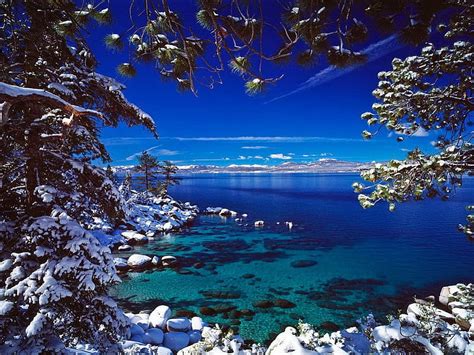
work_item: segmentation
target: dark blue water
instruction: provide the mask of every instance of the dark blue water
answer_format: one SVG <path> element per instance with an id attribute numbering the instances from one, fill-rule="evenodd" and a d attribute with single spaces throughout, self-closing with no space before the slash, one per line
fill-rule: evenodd
<path id="1" fill-rule="evenodd" d="M 219 313 L 206 319 L 239 326 L 242 335 L 261 341 L 266 340 L 270 332 L 277 332 L 282 325 L 295 324 L 300 319 L 318 325 L 329 320 L 340 326 L 349 326 L 359 317 L 373 311 L 379 316 L 396 311 L 408 303 L 413 295 L 425 296 L 439 291 L 440 285 L 474 281 L 474 244 L 455 228 L 466 220 L 466 207 L 474 195 L 474 179 L 466 179 L 464 187 L 449 201 L 429 200 L 398 205 L 396 211 L 389 212 L 385 203 L 368 210 L 362 210 L 350 185 L 358 179 L 357 175 L 282 174 L 278 175 L 187 175 L 171 192 L 176 199 L 196 203 L 202 208 L 209 206 L 221 206 L 250 215 L 243 223 L 217 217 L 201 217 L 190 230 L 152 242 L 137 250 L 144 253 L 162 255 L 170 254 L 180 256 L 182 269 L 130 274 L 115 292 L 127 309 L 150 309 L 160 303 L 167 303 L 175 309 L 199 314 L 203 307 L 216 308 Z M 291 308 L 260 308 L 257 303 L 264 300 L 274 301 L 278 299 L 289 301 Z M 266 222 L 264 228 L 256 229 L 252 222 L 262 219 Z M 301 260 L 315 263 L 307 267 L 296 267 Z M 296 226 L 290 231 L 284 225 L 284 221 L 292 221 Z M 238 311 L 249 309 L 257 314 L 242 316 Z"/>

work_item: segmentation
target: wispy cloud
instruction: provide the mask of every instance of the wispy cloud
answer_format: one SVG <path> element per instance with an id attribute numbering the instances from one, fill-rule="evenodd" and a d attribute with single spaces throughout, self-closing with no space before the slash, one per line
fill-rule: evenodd
<path id="1" fill-rule="evenodd" d="M 340 68 L 333 66 L 329 66 L 308 79 L 295 89 L 287 93 L 267 101 L 266 103 L 270 103 L 275 101 L 292 95 L 308 89 L 313 88 L 347 74 L 359 67 L 359 66 L 354 65 L 346 68 Z M 367 61 L 364 63 L 369 63 L 374 61 L 400 48 L 401 44 L 397 40 L 396 36 L 394 35 L 365 47 L 361 52 L 367 56 Z"/>
<path id="2" fill-rule="evenodd" d="M 292 143 L 315 142 L 356 142 L 363 141 L 363 139 L 350 138 L 340 137 L 330 137 L 308 136 L 236 136 L 234 137 L 173 137 L 179 141 L 226 141 L 230 142 L 237 141 L 260 142 L 285 143 Z"/>
<path id="3" fill-rule="evenodd" d="M 145 150 L 137 152 L 129 156 L 124 160 L 129 161 L 130 161 L 134 160 L 140 156 L 143 152 L 147 152 L 149 153 L 153 152 L 153 156 L 154 155 L 158 157 L 163 156 L 171 156 L 178 155 L 180 151 L 165 149 L 161 149 L 157 150 L 157 148 L 161 147 L 160 145 L 158 146 L 154 146 Z"/>
<path id="4" fill-rule="evenodd" d="M 256 146 L 242 146 L 241 149 L 256 150 L 264 149 L 268 149 L 268 147 L 266 146 L 262 146 L 258 145 Z"/>

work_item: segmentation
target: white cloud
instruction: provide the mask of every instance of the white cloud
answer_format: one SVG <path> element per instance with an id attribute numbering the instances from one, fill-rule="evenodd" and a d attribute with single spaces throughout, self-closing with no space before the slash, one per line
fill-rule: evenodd
<path id="1" fill-rule="evenodd" d="M 257 142 L 290 143 L 315 142 L 359 142 L 365 141 L 360 138 L 328 137 L 310 136 L 236 136 L 234 137 L 175 137 L 173 138 L 179 141 L 230 141 L 228 142 L 237 141 L 253 141 Z"/>
<path id="2" fill-rule="evenodd" d="M 287 93 L 272 99 L 266 103 L 272 102 L 292 95 L 308 89 L 313 88 L 349 73 L 356 69 L 358 66 L 354 65 L 343 69 L 333 66 L 329 66 L 308 79 L 297 88 Z M 372 44 L 363 49 L 361 52 L 367 56 L 367 61 L 364 63 L 369 63 L 374 61 L 400 48 L 401 46 L 395 35 L 393 35 L 382 40 Z"/>
<path id="3" fill-rule="evenodd" d="M 242 146 L 241 149 L 256 150 L 264 149 L 268 149 L 268 147 L 267 146 L 263 146 L 257 145 L 259 146 Z"/>
<path id="4" fill-rule="evenodd" d="M 277 153 L 269 155 L 270 158 L 272 159 L 289 160 L 293 158 L 291 156 L 285 155 L 281 153 Z"/>

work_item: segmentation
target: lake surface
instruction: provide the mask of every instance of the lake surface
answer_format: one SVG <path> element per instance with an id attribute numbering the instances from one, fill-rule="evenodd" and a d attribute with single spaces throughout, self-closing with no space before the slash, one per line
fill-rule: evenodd
<path id="1" fill-rule="evenodd" d="M 465 222 L 467 206 L 474 195 L 474 178 L 465 179 L 464 187 L 449 201 L 429 200 L 398 205 L 395 212 L 389 212 L 386 203 L 367 210 L 361 208 L 351 187 L 351 183 L 359 179 L 358 175 L 341 174 L 221 175 L 188 175 L 170 193 L 177 199 L 194 203 L 202 209 L 209 206 L 225 207 L 249 215 L 239 224 L 232 218 L 202 216 L 187 230 L 154 241 L 133 251 L 150 255 L 176 255 L 181 261 L 181 268 L 128 274 L 113 292 L 125 308 L 135 311 L 152 308 L 164 302 L 183 314 L 218 311 L 215 316 L 202 316 L 209 321 L 237 326 L 244 337 L 264 342 L 283 326 L 297 324 L 299 318 L 327 330 L 331 328 L 329 321 L 341 326 L 352 326 L 357 319 L 372 312 L 383 322 L 384 316 L 406 306 L 415 294 L 420 297 L 439 293 L 441 285 L 474 281 L 474 243 L 457 231 L 457 224 Z M 254 220 L 265 220 L 264 228 L 254 228 Z M 272 301 L 280 307 L 261 308 L 269 304 L 261 301 Z M 291 231 L 285 226 L 284 221 L 292 221 L 295 225 Z"/>

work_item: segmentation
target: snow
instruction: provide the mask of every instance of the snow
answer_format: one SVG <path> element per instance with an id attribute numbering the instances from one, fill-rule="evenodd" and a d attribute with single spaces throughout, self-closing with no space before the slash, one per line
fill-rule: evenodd
<path id="1" fill-rule="evenodd" d="M 42 89 L 26 88 L 1 82 L 0 83 L 0 95 L 4 95 L 10 97 L 18 98 L 19 97 L 38 96 L 50 99 L 56 101 L 64 106 L 73 108 L 77 112 L 81 113 L 85 113 L 97 116 L 102 118 L 102 114 L 96 111 L 83 108 L 79 106 L 73 105 L 54 94 Z"/>
<path id="2" fill-rule="evenodd" d="M 128 265 L 133 268 L 141 268 L 145 267 L 150 264 L 152 259 L 148 256 L 139 254 L 133 254 L 128 258 L 127 263 Z"/>
<path id="3" fill-rule="evenodd" d="M 13 308 L 14 307 L 14 303 L 10 301 L 6 301 L 2 300 L 1 302 L 0 300 L 0 316 L 4 316 L 8 314 Z"/>
<path id="4" fill-rule="evenodd" d="M 155 327 L 164 328 L 168 319 L 170 318 L 171 314 L 171 310 L 168 306 L 164 305 L 160 305 L 153 310 L 149 317 L 149 320 L 150 326 Z"/>

